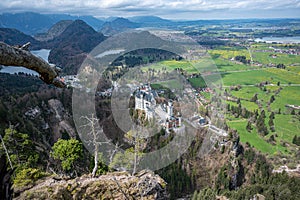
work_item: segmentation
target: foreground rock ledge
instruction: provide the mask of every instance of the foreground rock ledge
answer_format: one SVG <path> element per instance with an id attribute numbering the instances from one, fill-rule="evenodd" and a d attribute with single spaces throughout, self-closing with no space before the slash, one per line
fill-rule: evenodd
<path id="1" fill-rule="evenodd" d="M 120 172 L 108 173 L 107 175 L 103 175 L 96 178 L 91 178 L 87 175 L 70 180 L 57 180 L 50 178 L 28 190 L 23 192 L 20 196 L 14 199 L 76 199 L 107 199 L 126 200 L 137 199 L 150 200 L 155 199 L 159 200 L 168 199 L 168 195 L 166 191 L 166 182 L 162 178 L 150 171 L 142 171 L 133 177 L 128 172 Z"/>

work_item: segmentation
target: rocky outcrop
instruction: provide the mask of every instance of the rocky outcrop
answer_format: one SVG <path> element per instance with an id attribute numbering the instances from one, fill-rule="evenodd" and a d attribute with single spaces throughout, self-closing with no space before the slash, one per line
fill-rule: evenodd
<path id="1" fill-rule="evenodd" d="M 257 195 L 254 195 L 252 199 L 249 200 L 265 200 L 265 196 L 264 196 L 260 194 L 255 194 Z"/>
<path id="2" fill-rule="evenodd" d="M 61 133 L 65 131 L 67 134 L 68 132 L 69 137 L 73 138 L 76 137 L 76 133 L 74 129 L 69 122 L 70 120 L 70 115 L 65 109 L 60 101 L 56 99 L 50 99 L 48 102 L 49 107 L 52 114 L 50 117 L 49 123 L 52 128 L 53 132 L 54 141 L 61 137 Z"/>
<path id="3" fill-rule="evenodd" d="M 168 199 L 168 195 L 166 191 L 166 184 L 164 180 L 150 171 L 142 171 L 136 175 L 133 176 L 126 172 L 115 172 L 100 176 L 96 178 L 92 178 L 87 175 L 71 180 L 57 180 L 53 178 L 49 178 L 29 190 L 23 192 L 20 196 L 15 198 L 20 200 L 25 199 L 96 199 L 113 199 L 117 200 L 130 199 L 141 199 L 148 200 L 157 199 L 159 200 Z"/>

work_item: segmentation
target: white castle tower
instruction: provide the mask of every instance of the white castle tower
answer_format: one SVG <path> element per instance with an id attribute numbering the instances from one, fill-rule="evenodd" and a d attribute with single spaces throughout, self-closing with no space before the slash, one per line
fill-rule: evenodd
<path id="1" fill-rule="evenodd" d="M 167 109 L 167 113 L 170 119 L 173 115 L 173 105 L 172 101 L 169 101 L 168 104 Z"/>
<path id="2" fill-rule="evenodd" d="M 182 124 L 182 118 L 180 113 L 178 112 L 177 116 L 178 114 L 178 126 L 181 126 Z"/>

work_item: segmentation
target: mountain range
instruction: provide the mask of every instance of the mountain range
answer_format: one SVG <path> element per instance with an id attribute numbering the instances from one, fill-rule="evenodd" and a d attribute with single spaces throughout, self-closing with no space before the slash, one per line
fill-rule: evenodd
<path id="1" fill-rule="evenodd" d="M 97 31 L 101 29 L 103 30 L 104 34 L 109 34 L 114 33 L 119 31 L 117 30 L 124 30 L 127 28 L 135 28 L 143 26 L 158 26 L 165 25 L 173 21 L 163 19 L 159 17 L 153 16 L 144 16 L 132 17 L 127 19 L 118 17 L 112 17 L 104 19 L 96 18 L 92 16 L 76 16 L 64 14 L 43 14 L 31 12 L 26 12 L 22 13 L 4 13 L 0 15 L 0 28 L 14 28 L 24 33 L 32 36 L 38 34 L 45 33 L 54 25 L 58 22 L 64 20 L 81 20 L 85 22 Z"/>
<path id="2" fill-rule="evenodd" d="M 30 35 L 34 35 L 38 33 L 43 33 L 48 31 L 48 29 L 56 23 L 62 20 L 82 20 L 84 21 L 96 30 L 99 30 L 104 22 L 104 21 L 101 20 L 91 16 L 75 16 L 64 14 L 42 14 L 30 12 L 25 12 L 23 13 L 18 13 L 14 14 L 10 13 L 5 13 L 0 15 L 0 27 L 5 28 L 14 28 L 25 33 L 26 34 Z"/>
<path id="3" fill-rule="evenodd" d="M 28 42 L 32 43 L 31 44 L 30 50 L 43 49 L 50 49 L 49 61 L 63 68 L 63 71 L 68 74 L 74 74 L 77 70 L 88 53 L 108 36 L 122 32 L 130 29 L 150 27 L 162 28 L 173 28 L 177 30 L 194 31 L 193 26 L 198 26 L 218 24 L 231 24 L 231 27 L 237 27 L 242 24 L 250 26 L 262 24 L 278 24 L 282 25 L 289 23 L 300 23 L 300 20 L 275 19 L 271 20 L 263 19 L 224 20 L 208 20 L 186 21 L 173 21 L 154 16 L 140 16 L 127 18 L 107 18 L 106 21 L 90 16 L 74 16 L 63 14 L 43 14 L 27 12 L 14 14 L 6 13 L 0 15 L 0 41 L 4 42 L 11 45 L 22 45 Z"/>
<path id="4" fill-rule="evenodd" d="M 242 23 L 250 24 L 254 23 L 267 24 L 285 25 L 288 23 L 299 24 L 299 19 L 293 19 L 295 20 L 287 19 L 239 19 L 217 20 L 193 20 L 185 21 L 187 20 L 176 21 L 164 19 L 156 16 L 137 16 L 125 18 L 116 17 L 102 18 L 98 18 L 91 16 L 77 16 L 65 14 L 43 14 L 31 12 L 25 12 L 21 13 L 6 13 L 0 14 L 0 28 L 14 28 L 24 33 L 32 36 L 43 33 L 47 32 L 53 25 L 60 21 L 65 20 L 82 20 L 90 26 L 97 31 L 101 30 L 105 35 L 110 35 L 130 28 L 149 27 L 178 29 L 179 28 L 185 28 L 193 26 L 197 26 L 217 24 L 230 25 L 239 25 Z"/>

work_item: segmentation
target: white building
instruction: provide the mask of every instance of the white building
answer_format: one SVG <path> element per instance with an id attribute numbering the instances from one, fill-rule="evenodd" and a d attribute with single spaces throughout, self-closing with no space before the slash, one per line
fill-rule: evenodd
<path id="1" fill-rule="evenodd" d="M 137 110 L 141 110 L 145 111 L 147 120 L 148 119 L 152 119 L 154 116 L 154 107 L 156 106 L 156 102 L 155 98 L 158 96 L 156 92 L 157 91 L 152 90 L 150 86 L 148 85 L 143 85 L 143 86 L 139 88 L 135 95 L 135 109 Z"/>
<path id="2" fill-rule="evenodd" d="M 151 89 L 152 88 L 148 85 L 143 85 L 142 87 L 138 88 L 137 92 L 135 94 L 135 110 L 140 110 L 145 111 L 146 117 L 149 120 L 154 118 L 155 113 L 160 117 L 163 122 L 162 124 L 165 128 L 167 132 L 174 129 L 182 126 L 182 118 L 179 112 L 177 115 L 174 115 L 173 102 L 172 100 L 168 101 L 168 104 L 158 105 L 156 103 L 156 99 L 154 98 L 158 97 L 157 93 L 156 91 Z"/>

